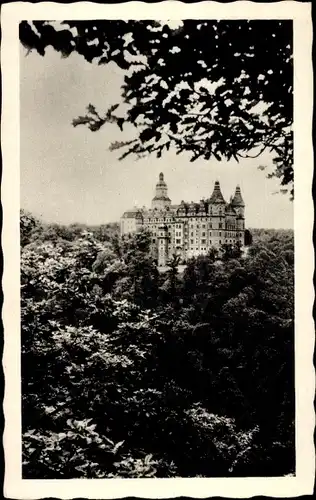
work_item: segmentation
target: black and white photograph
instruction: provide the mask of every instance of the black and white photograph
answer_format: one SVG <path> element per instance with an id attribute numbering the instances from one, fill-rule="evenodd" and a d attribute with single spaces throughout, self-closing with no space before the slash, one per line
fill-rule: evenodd
<path id="1" fill-rule="evenodd" d="M 302 182 L 296 190 L 296 169 L 304 169 L 304 158 L 295 159 L 295 83 L 294 20 L 289 16 L 270 18 L 191 17 L 182 15 L 167 17 L 161 5 L 152 17 L 93 17 L 93 3 L 85 18 L 70 17 L 22 18 L 18 22 L 19 122 L 19 275 L 20 333 L 20 341 L 21 480 L 176 479 L 296 478 L 297 474 L 297 355 L 296 262 L 303 254 L 296 252 L 296 196 L 302 196 Z"/>

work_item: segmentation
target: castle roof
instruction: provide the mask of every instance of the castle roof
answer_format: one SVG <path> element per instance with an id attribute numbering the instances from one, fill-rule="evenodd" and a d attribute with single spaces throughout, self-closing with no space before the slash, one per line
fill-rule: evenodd
<path id="1" fill-rule="evenodd" d="M 164 174 L 161 172 L 159 175 L 159 180 L 156 185 L 156 187 L 167 187 L 166 182 L 164 180 Z"/>
<path id="2" fill-rule="evenodd" d="M 164 216 L 177 215 L 176 214 L 189 216 L 204 215 L 208 213 L 208 205 L 217 204 L 222 205 L 225 210 L 225 214 L 234 216 L 238 218 L 243 218 L 243 212 L 239 213 L 238 207 L 244 207 L 245 205 L 241 193 L 240 187 L 237 186 L 233 198 L 231 195 L 229 203 L 226 202 L 222 194 L 219 181 L 215 181 L 213 192 L 209 199 L 205 200 L 203 199 L 198 202 L 185 202 L 183 199 L 180 204 L 174 205 L 176 204 L 171 205 L 171 200 L 167 195 L 167 191 L 164 189 L 153 198 L 153 201 L 160 201 L 167 202 L 164 206 L 160 206 L 149 209 L 145 207 L 142 209 L 135 207 L 131 210 L 125 212 L 122 217 L 125 218 L 136 218 Z M 165 183 L 163 173 L 160 173 L 157 186 L 167 187 Z"/>
<path id="3" fill-rule="evenodd" d="M 233 196 L 232 203 L 231 201 L 233 207 L 243 207 L 245 206 L 241 193 L 240 187 L 241 186 L 237 185 L 234 197 Z"/>
<path id="4" fill-rule="evenodd" d="M 215 183 L 213 192 L 211 196 L 208 201 L 209 203 L 214 204 L 226 204 L 226 202 L 222 194 L 219 181 L 216 181 Z"/>
<path id="5" fill-rule="evenodd" d="M 232 215 L 236 216 L 236 212 L 233 207 L 231 203 L 227 204 L 227 205 L 225 209 L 225 213 L 228 215 Z"/>
<path id="6" fill-rule="evenodd" d="M 171 202 L 170 198 L 168 196 L 162 195 L 160 195 L 156 196 L 158 195 L 154 196 L 153 200 L 154 200 L 170 201 Z"/>
<path id="7" fill-rule="evenodd" d="M 143 216 L 141 210 L 134 208 L 134 209 L 124 212 L 123 217 L 124 218 L 135 218 Z"/>

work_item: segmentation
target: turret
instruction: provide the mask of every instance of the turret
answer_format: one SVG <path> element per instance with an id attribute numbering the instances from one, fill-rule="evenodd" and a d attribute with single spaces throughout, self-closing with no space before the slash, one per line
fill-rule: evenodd
<path id="1" fill-rule="evenodd" d="M 186 206 L 185 202 L 182 200 L 177 211 L 178 215 L 181 216 L 185 216 L 186 214 L 187 209 Z"/>
<path id="2" fill-rule="evenodd" d="M 166 225 L 161 225 L 158 229 L 158 266 L 162 267 L 166 266 L 168 259 L 169 253 L 168 251 L 169 247 L 169 243 L 168 226 Z"/>
<path id="3" fill-rule="evenodd" d="M 205 200 L 200 200 L 199 207 L 198 206 L 199 215 L 206 215 Z"/>
<path id="4" fill-rule="evenodd" d="M 210 204 L 221 204 L 225 205 L 226 203 L 221 191 L 219 181 L 216 181 L 214 185 L 214 189 L 209 201 Z"/>
<path id="5" fill-rule="evenodd" d="M 219 181 L 216 181 L 214 185 L 214 189 L 212 194 L 208 201 L 209 205 L 209 213 L 215 215 L 223 215 L 226 203 L 226 202 L 222 194 Z"/>
<path id="6" fill-rule="evenodd" d="M 233 207 L 239 217 L 244 217 L 244 212 L 245 204 L 242 197 L 241 192 L 240 186 L 238 185 L 237 185 L 234 196 L 231 202 L 232 207 Z"/>
<path id="7" fill-rule="evenodd" d="M 156 183 L 155 195 L 152 201 L 152 209 L 156 209 L 163 210 L 170 206 L 171 205 L 171 201 L 169 197 L 168 196 L 168 190 L 166 182 L 164 181 L 164 177 L 163 173 L 159 173 L 159 180 L 157 184 Z"/>
<path id="8" fill-rule="evenodd" d="M 192 200 L 189 205 L 188 211 L 189 215 L 193 216 L 196 215 L 196 205 Z"/>

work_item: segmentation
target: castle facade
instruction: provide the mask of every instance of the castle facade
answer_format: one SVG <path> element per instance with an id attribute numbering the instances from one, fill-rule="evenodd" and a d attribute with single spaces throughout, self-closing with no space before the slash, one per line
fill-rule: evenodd
<path id="1" fill-rule="evenodd" d="M 175 254 L 179 255 L 183 261 L 191 257 L 201 255 L 207 255 L 211 248 L 219 248 L 224 244 L 244 246 L 245 220 L 245 206 L 239 185 L 236 189 L 228 204 L 222 194 L 219 181 L 215 182 L 213 192 L 209 198 L 196 203 L 188 203 L 181 201 L 180 205 L 172 205 L 168 194 L 168 190 L 163 173 L 160 173 L 158 183 L 156 184 L 155 195 L 150 209 L 145 208 L 126 211 L 121 218 L 120 223 L 121 235 L 132 233 L 143 227 L 148 229 L 152 236 L 152 253 L 157 260 L 159 266 L 166 266 L 169 259 Z"/>

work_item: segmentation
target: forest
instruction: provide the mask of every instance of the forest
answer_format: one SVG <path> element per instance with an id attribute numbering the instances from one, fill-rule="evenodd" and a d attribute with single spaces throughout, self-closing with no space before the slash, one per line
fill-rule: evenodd
<path id="1" fill-rule="evenodd" d="M 23 479 L 206 477 L 282 476 L 295 473 L 294 330 L 294 236 L 292 230 L 251 229 L 253 240 L 246 256 L 225 252 L 220 260 L 211 255 L 190 259 L 181 273 L 175 257 L 165 272 L 160 273 L 149 251 L 150 238 L 146 230 L 120 238 L 117 223 L 96 226 L 46 224 L 22 209 L 20 216 L 21 242 L 21 300 Z"/>

